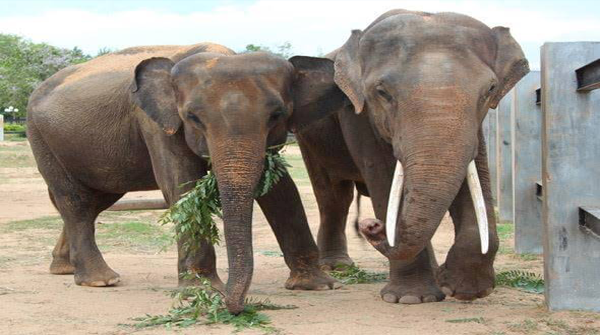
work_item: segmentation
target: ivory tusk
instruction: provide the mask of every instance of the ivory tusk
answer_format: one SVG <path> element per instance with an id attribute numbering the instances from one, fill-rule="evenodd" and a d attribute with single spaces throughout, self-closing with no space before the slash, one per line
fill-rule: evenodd
<path id="1" fill-rule="evenodd" d="M 473 203 L 476 216 L 481 243 L 481 248 L 482 254 L 486 254 L 488 252 L 489 244 L 488 221 L 486 210 L 486 206 L 482 191 L 482 190 L 476 167 L 475 160 L 468 164 L 467 180 Z"/>
<path id="2" fill-rule="evenodd" d="M 389 245 L 393 247 L 395 243 L 395 239 L 397 220 L 399 209 L 401 197 L 402 197 L 403 181 L 404 176 L 403 169 L 401 162 L 397 161 L 391 186 L 390 193 L 388 200 L 387 212 L 386 219 L 386 234 Z"/>

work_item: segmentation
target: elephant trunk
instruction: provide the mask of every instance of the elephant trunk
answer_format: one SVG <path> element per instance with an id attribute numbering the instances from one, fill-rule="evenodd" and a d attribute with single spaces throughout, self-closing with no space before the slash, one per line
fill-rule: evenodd
<path id="1" fill-rule="evenodd" d="M 386 224 L 376 220 L 364 220 L 360 225 L 361 232 L 374 247 L 387 257 L 391 259 L 405 260 L 414 258 L 425 248 L 433 236 L 443 218 L 459 191 L 477 149 L 477 126 L 465 118 L 460 119 L 442 111 L 435 117 L 431 117 L 428 124 L 414 127 L 402 137 L 402 141 L 395 139 L 393 143 L 395 155 L 398 159 L 395 175 L 397 180 L 393 182 L 387 214 L 394 206 L 394 201 L 398 201 L 399 212 L 397 216 L 388 216 Z M 398 186 L 397 179 L 403 175 L 403 185 Z M 453 129 L 446 129 L 449 125 Z"/>
<path id="2" fill-rule="evenodd" d="M 263 171 L 265 147 L 263 141 L 243 139 L 237 140 L 227 139 L 229 140 L 220 141 L 210 150 L 212 159 L 213 169 L 216 175 L 222 204 L 224 232 L 228 255 L 229 273 L 225 300 L 227 309 L 234 314 L 238 314 L 243 311 L 245 298 L 251 282 L 253 271 L 252 220 L 254 193 Z"/>

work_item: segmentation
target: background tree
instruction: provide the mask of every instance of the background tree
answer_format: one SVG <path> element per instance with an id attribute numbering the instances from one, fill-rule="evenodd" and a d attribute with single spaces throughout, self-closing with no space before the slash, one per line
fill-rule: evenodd
<path id="1" fill-rule="evenodd" d="M 67 49 L 55 47 L 44 43 L 34 43 L 17 35 L 0 34 L 0 113 L 9 105 L 19 109 L 19 113 L 14 116 L 22 116 L 26 115 L 27 102 L 30 94 L 40 83 L 61 69 L 73 64 L 84 62 L 92 57 L 83 53 L 79 48 Z"/>
<path id="2" fill-rule="evenodd" d="M 293 52 L 291 43 L 287 41 L 277 46 L 275 46 L 274 50 L 267 46 L 262 45 L 248 44 L 245 49 L 238 53 L 244 53 L 261 51 L 268 52 L 275 54 L 287 59 L 292 56 Z"/>

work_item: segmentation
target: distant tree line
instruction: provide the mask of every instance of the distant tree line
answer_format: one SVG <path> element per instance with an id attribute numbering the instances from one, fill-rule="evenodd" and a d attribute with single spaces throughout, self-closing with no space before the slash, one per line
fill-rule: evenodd
<path id="1" fill-rule="evenodd" d="M 87 61 L 91 59 L 115 51 L 109 48 L 101 48 L 95 56 L 84 54 L 80 48 L 67 49 L 53 46 L 46 43 L 35 43 L 25 38 L 16 35 L 0 34 L 0 113 L 4 113 L 4 109 L 10 106 L 18 110 L 18 113 L 11 113 L 10 116 L 17 117 L 22 117 L 26 115 L 26 108 L 30 94 L 46 79 L 65 67 Z M 272 48 L 262 45 L 249 44 L 240 53 L 260 51 L 272 52 L 285 58 L 292 57 L 292 46 L 288 41 Z"/>

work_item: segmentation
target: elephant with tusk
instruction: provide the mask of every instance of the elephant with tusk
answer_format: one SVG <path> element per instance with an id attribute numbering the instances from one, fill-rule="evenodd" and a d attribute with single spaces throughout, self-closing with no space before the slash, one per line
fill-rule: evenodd
<path id="1" fill-rule="evenodd" d="M 42 84 L 31 96 L 28 109 L 28 137 L 40 172 L 48 185 L 50 197 L 63 219 L 65 225 L 54 250 L 50 271 L 55 274 L 74 274 L 75 284 L 90 286 L 110 286 L 119 282 L 120 276 L 107 265 L 95 242 L 94 222 L 99 213 L 111 206 L 127 192 L 160 189 L 170 205 L 192 187 L 188 182 L 199 179 L 207 173 L 208 163 L 203 157 L 210 156 L 221 197 L 225 241 L 228 253 L 229 275 L 226 288 L 217 274 L 214 247 L 202 240 L 199 250 L 186 250 L 178 240 L 179 258 L 178 273 L 193 271 L 209 278 L 213 286 L 225 291 L 227 309 L 233 313 L 241 313 L 253 273 L 252 217 L 255 189 L 262 174 L 266 148 L 286 142 L 288 129 L 302 130 L 345 101 L 328 97 L 338 88 L 331 88 L 328 75 L 333 71 L 333 62 L 328 59 L 295 56 L 289 60 L 267 53 L 236 54 L 228 48 L 210 42 L 187 46 L 154 46 L 130 48 L 61 70 Z M 339 286 L 337 281 L 319 269 L 317 246 L 312 237 L 296 186 L 287 173 L 267 194 L 256 199 L 276 235 L 291 273 L 285 285 L 289 289 L 327 289 Z"/>
<path id="2" fill-rule="evenodd" d="M 426 13 L 398 9 L 381 15 L 363 31 L 355 29 L 344 45 L 326 56 L 334 61 L 333 80 L 348 102 L 311 128 L 298 132 L 297 136 L 319 206 L 321 219 L 318 238 L 322 268 L 328 269 L 352 262 L 347 249 L 345 225 L 354 190 L 371 197 L 376 218 L 360 221 L 359 228 L 368 241 L 390 261 L 390 281 L 380 292 L 386 302 L 410 304 L 442 300 L 447 295 L 463 300 L 471 300 L 489 295 L 494 287 L 493 262 L 498 246 L 485 147 L 481 126 L 489 108 L 495 108 L 502 97 L 529 71 L 528 63 L 519 45 L 504 26 L 492 28 L 470 17 L 454 13 Z M 448 210 L 455 226 L 455 241 L 443 265 L 437 266 L 430 241 Z"/>

